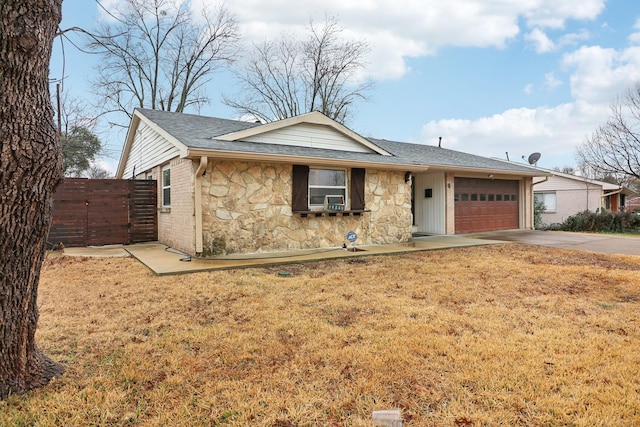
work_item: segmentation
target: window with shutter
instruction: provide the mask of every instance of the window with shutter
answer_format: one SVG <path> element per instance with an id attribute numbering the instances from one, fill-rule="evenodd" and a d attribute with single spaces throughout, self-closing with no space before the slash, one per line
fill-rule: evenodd
<path id="1" fill-rule="evenodd" d="M 326 196 L 330 196 L 334 197 L 341 196 L 342 200 L 346 200 L 347 196 L 346 185 L 346 170 L 340 169 L 319 169 L 313 168 L 309 170 L 309 210 L 323 210 Z"/>
<path id="2" fill-rule="evenodd" d="M 323 209 L 325 196 L 341 196 L 345 198 L 350 197 L 350 210 L 360 211 L 365 209 L 365 168 L 351 168 L 351 180 L 348 193 L 347 189 L 347 171 L 342 169 L 328 169 L 310 168 L 305 165 L 293 165 L 292 202 L 292 212 L 306 212 Z"/>

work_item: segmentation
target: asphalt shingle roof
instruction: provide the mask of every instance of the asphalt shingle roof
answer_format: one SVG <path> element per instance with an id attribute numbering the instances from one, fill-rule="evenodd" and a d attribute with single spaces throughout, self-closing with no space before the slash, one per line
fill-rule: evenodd
<path id="1" fill-rule="evenodd" d="M 435 146 L 429 145 L 383 140 L 372 138 L 367 138 L 368 140 L 399 157 L 413 159 L 419 163 L 434 166 L 446 166 L 453 167 L 493 169 L 520 172 L 532 172 L 532 168 L 522 165 L 515 164 L 480 156 Z"/>
<path id="2" fill-rule="evenodd" d="M 387 156 L 371 153 L 361 153 L 314 148 L 296 146 L 238 141 L 226 141 L 215 138 L 219 136 L 259 126 L 262 124 L 187 114 L 145 109 L 137 109 L 140 113 L 189 148 L 194 149 L 289 156 L 360 161 L 383 164 L 400 164 L 421 166 L 425 165 L 458 168 L 486 169 L 507 172 L 531 174 L 533 169 L 525 166 L 429 145 L 416 144 L 371 138 L 365 138 L 393 155 Z"/>

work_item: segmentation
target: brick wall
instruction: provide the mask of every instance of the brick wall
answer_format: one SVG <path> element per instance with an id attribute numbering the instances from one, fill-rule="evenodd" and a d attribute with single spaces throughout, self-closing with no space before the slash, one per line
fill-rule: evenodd
<path id="1" fill-rule="evenodd" d="M 162 208 L 162 179 L 161 172 L 164 165 L 156 167 L 152 170 L 154 178 L 158 180 L 158 237 L 159 241 L 175 249 L 192 254 L 195 247 L 194 195 L 195 165 L 190 159 L 173 158 L 169 163 L 171 170 L 171 207 L 167 208 Z"/>

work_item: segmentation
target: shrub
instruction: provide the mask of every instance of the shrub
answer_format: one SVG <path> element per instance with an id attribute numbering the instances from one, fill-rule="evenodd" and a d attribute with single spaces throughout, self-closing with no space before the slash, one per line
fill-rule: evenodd
<path id="1" fill-rule="evenodd" d="M 545 206 L 543 202 L 539 200 L 535 200 L 534 203 L 534 228 L 537 229 L 545 229 L 546 227 L 544 223 L 542 223 L 542 214 L 545 210 Z"/>
<path id="2" fill-rule="evenodd" d="M 632 212 L 612 212 L 602 209 L 594 213 L 590 211 L 584 211 L 569 217 L 561 224 L 554 224 L 546 229 L 551 229 L 569 231 L 606 232 L 636 232 L 640 231 L 640 215 Z"/>

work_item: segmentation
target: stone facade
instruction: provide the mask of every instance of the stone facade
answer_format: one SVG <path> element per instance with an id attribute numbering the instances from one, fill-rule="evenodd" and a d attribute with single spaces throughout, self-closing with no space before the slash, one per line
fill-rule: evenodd
<path id="1" fill-rule="evenodd" d="M 208 166 L 202 181 L 203 227 L 203 256 L 237 253 L 248 253 L 315 248 L 339 247 L 346 242 L 347 231 L 355 231 L 358 235 L 357 245 L 364 245 L 406 242 L 411 239 L 411 205 L 410 184 L 404 181 L 404 172 L 372 170 L 366 171 L 365 196 L 366 212 L 359 216 L 343 215 L 329 216 L 311 215 L 304 217 L 292 212 L 292 165 L 226 161 L 212 161 Z"/>
<path id="2" fill-rule="evenodd" d="M 168 163 L 171 168 L 171 208 L 162 208 L 162 164 L 136 177 L 144 180 L 150 175 L 158 181 L 158 239 L 166 245 L 192 255 L 212 256 L 219 255 L 284 251 L 289 250 L 339 247 L 346 243 L 346 234 L 351 230 L 358 234 L 356 246 L 407 242 L 411 240 L 412 223 L 411 204 L 411 184 L 405 181 L 404 172 L 367 169 L 365 179 L 365 198 L 366 212 L 359 215 L 342 214 L 330 215 L 317 213 L 304 216 L 292 212 L 292 164 L 231 161 L 210 161 L 202 179 L 203 253 L 196 253 L 196 232 L 194 187 L 197 164 L 189 159 L 174 158 Z M 445 173 L 446 234 L 455 234 L 455 215 L 453 195 L 454 173 Z M 521 186 L 521 199 L 525 207 L 530 203 L 531 178 L 525 178 Z M 521 228 L 532 228 L 532 218 L 527 209 L 521 219 Z M 350 171 L 346 174 L 350 180 Z"/>

